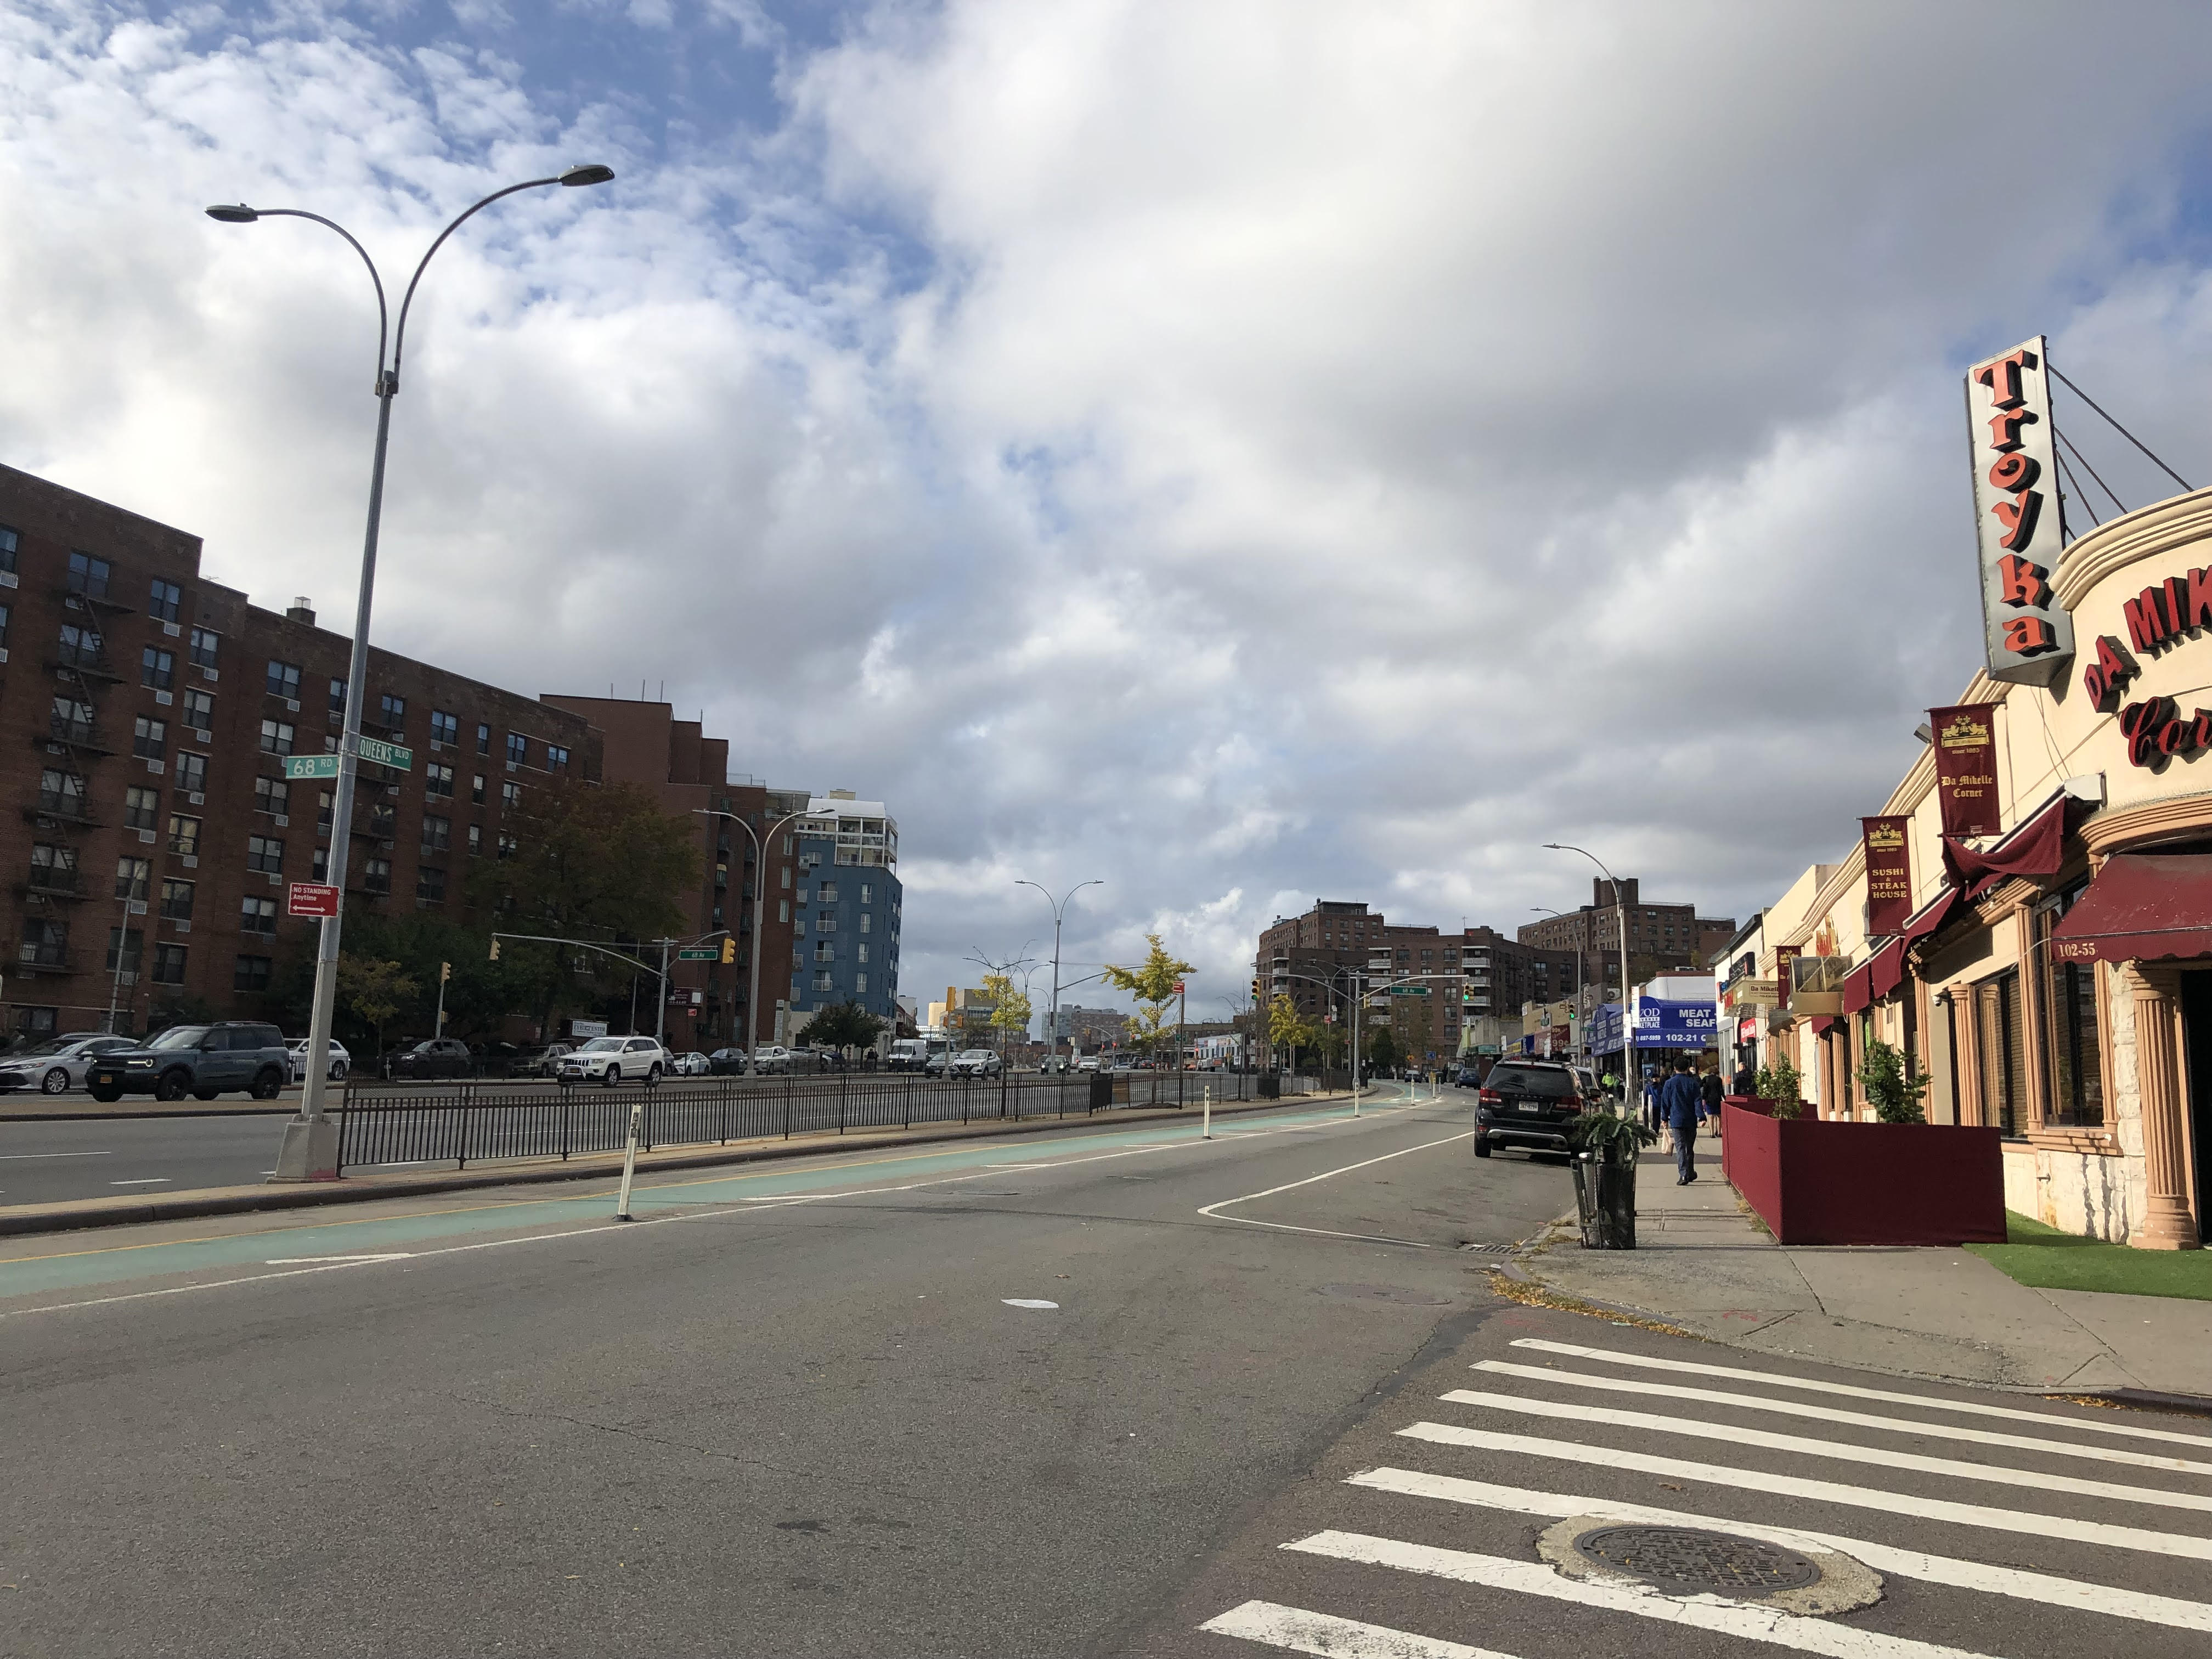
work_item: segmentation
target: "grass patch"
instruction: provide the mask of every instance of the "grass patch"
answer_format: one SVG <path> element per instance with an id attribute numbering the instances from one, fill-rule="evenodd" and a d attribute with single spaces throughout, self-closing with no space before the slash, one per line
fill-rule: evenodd
<path id="1" fill-rule="evenodd" d="M 2034 1287 L 2164 1297 L 2212 1301 L 2212 1251 L 2143 1250 L 2062 1231 L 2008 1211 L 2008 1243 L 2002 1244 L 1971 1243 L 1965 1246 L 2020 1283 Z"/>

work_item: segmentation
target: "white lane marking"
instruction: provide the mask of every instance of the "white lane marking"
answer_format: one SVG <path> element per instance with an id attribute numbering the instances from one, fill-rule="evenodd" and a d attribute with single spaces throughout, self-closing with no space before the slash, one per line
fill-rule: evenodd
<path id="1" fill-rule="evenodd" d="M 1500 1652 L 1255 1599 L 1199 1626 L 1201 1631 L 1258 1642 L 1288 1651 L 1335 1659 L 1513 1659 Z"/>
<path id="2" fill-rule="evenodd" d="M 1009 1297 L 1001 1299 L 1004 1304 L 1019 1309 L 1033 1310 L 1057 1310 L 1060 1305 L 1054 1301 L 1030 1298 Z"/>
<path id="3" fill-rule="evenodd" d="M 1348 1476 L 1346 1484 L 1472 1506 L 1559 1518 L 1597 1515 L 1632 1523 L 1720 1529 L 1802 1548 L 1806 1545 L 1844 1553 L 1877 1571 L 1956 1588 L 2166 1626 L 2212 1632 L 2212 1605 L 2022 1570 L 1929 1554 L 1856 1538 L 1590 1497 L 1532 1491 L 1387 1466 Z"/>
<path id="4" fill-rule="evenodd" d="M 2166 1555 L 2212 1561 L 2212 1540 L 2119 1525 L 1937 1499 L 1831 1481 L 1644 1454 L 1620 1449 L 1421 1422 L 1395 1431 L 1401 1437 L 1443 1444 L 1553 1459 L 1607 1468 L 1674 1476 L 1730 1486 L 2035 1536 L 2055 1536 Z"/>
<path id="5" fill-rule="evenodd" d="M 1765 1431 L 1738 1422 L 1705 1422 L 1699 1419 L 1468 1390 L 1452 1390 L 1439 1397 L 1444 1401 L 1523 1414 L 1663 1432 L 1672 1437 L 1712 1440 L 1882 1468 L 1943 1475 L 1968 1480 L 2212 1513 L 2212 1496 L 1990 1465 Z"/>
<path id="6" fill-rule="evenodd" d="M 1815 1419 L 1825 1424 L 1847 1424 L 1966 1443 L 2006 1447 L 2192 1475 L 2212 1476 L 2212 1465 L 2161 1455 L 1898 1418 L 1853 1412 L 1823 1405 L 1717 1390 L 1486 1360 L 1474 1363 L 1473 1370 L 1589 1389 L 1701 1401 Z"/>
<path id="7" fill-rule="evenodd" d="M 1473 1138 L 1474 1132 L 1469 1131 L 1386 1154 L 1252 1194 L 1217 1202 L 1197 1210 L 1200 1217 L 1277 1231 L 1370 1242 L 1381 1242 L 1425 1249 L 1437 1248 L 1431 1243 L 1391 1237 L 1347 1232 L 1274 1223 L 1219 1214 L 1222 1210 L 1267 1197 L 1403 1156 Z"/>
<path id="8" fill-rule="evenodd" d="M 387 1261 L 410 1259 L 412 1252 L 392 1252 L 388 1253 L 269 1259 L 267 1265 L 283 1265 Z"/>
<path id="9" fill-rule="evenodd" d="M 1569 1580 L 1546 1563 L 1516 1560 L 1329 1529 L 1280 1547 L 1285 1550 L 1377 1565 L 1650 1619 L 1653 1620 L 1839 1659 L 1985 1659 L 1970 1650 L 1904 1638 L 1707 1595 L 1680 1598 L 1627 1581 Z"/>
<path id="10" fill-rule="evenodd" d="M 1847 1397 L 2051 1425 L 2123 1437 L 2179 1443 L 2212 1450 L 2212 1437 L 2141 1426 L 2090 1415 L 2070 1416 L 1893 1390 L 1873 1389 L 1752 1369 L 1669 1359 L 1618 1351 L 1534 1339 L 1516 1339 L 1512 1346 L 1618 1364 L 1736 1380 Z"/>
<path id="11" fill-rule="evenodd" d="M 21 1161 L 114 1155 L 112 1152 L 104 1150 L 52 1152 L 40 1154 L 26 1154 L 0 1155 L 0 1161 Z"/>
<path id="12" fill-rule="evenodd" d="M 116 1180 L 111 1181 L 110 1184 L 122 1186 L 149 1184 L 162 1184 L 169 1182 L 173 1178 L 167 1177 L 146 1177 Z"/>

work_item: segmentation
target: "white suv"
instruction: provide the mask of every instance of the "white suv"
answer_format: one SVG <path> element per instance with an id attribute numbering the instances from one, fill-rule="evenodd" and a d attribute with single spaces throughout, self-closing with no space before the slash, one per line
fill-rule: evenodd
<path id="1" fill-rule="evenodd" d="M 595 1037 L 558 1060 L 556 1076 L 566 1083 L 595 1079 L 610 1087 L 628 1079 L 655 1082 L 670 1069 L 670 1055 L 655 1039 L 633 1036 Z"/>
<path id="2" fill-rule="evenodd" d="M 974 1048 L 959 1052 L 952 1059 L 951 1069 L 954 1076 L 996 1077 L 1001 1069 L 1000 1057 L 994 1049 Z"/>

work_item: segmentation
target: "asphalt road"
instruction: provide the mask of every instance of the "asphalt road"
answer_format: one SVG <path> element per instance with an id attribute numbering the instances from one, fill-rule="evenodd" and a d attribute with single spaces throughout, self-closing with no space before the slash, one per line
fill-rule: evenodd
<path id="1" fill-rule="evenodd" d="M 1362 1659 L 1820 1651 L 1855 1659 L 1936 1659 L 1923 1641 L 1992 1655 L 2201 1654 L 2209 1630 L 2142 1594 L 2201 1598 L 2212 1555 L 2212 1481 L 2183 1471 L 2095 1462 L 2039 1443 L 2096 1443 L 2212 1462 L 2212 1449 L 2124 1439 L 2110 1425 L 2208 1426 L 2023 1401 L 2045 1425 L 1994 1424 L 2035 1445 L 1961 1442 L 1984 1419 L 1624 1364 L 1619 1354 L 1728 1361 L 1730 1351 L 1498 1299 L 1475 1246 L 1527 1237 L 1566 1202 L 1559 1166 L 1468 1156 L 1465 1097 L 1348 1119 L 1340 1106 L 1229 1119 L 1209 1144 L 1185 1123 L 856 1154 L 641 1185 L 635 1225 L 613 1223 L 606 1182 L 552 1199 L 538 1189 L 25 1240 L 0 1249 L 0 1394 L 12 1430 L 0 1529 L 0 1655 L 1006 1656 L 1334 1652 Z M 1536 1506 L 1589 1499 L 1802 1527 L 1892 1546 L 1884 1600 L 1863 1613 L 1745 1626 L 1682 1601 L 1563 1600 L 1536 1587 Z M 2054 1609 L 2013 1566 L 2069 1576 L 2096 1588 Z M 1603 1391 L 1564 1371 L 1707 1389 L 1697 1397 Z M 2030 1473 L 1989 1481 L 1926 1462 L 1937 1456 Z M 1884 1456 L 1856 1463 L 1798 1442 L 1863 1443 Z M 1711 1397 L 1809 1400 L 1814 1418 Z M 1902 1431 L 1849 1422 L 1844 1410 L 1923 1419 Z M 1440 1398 L 1456 1389 L 1537 1402 L 1544 1410 Z M 1601 1358 L 1514 1346 L 1531 1340 L 1604 1347 Z M 1832 1487 L 1903 1494 L 1882 1510 Z"/>
<path id="2" fill-rule="evenodd" d="M 273 1169 L 287 1116 L 282 1112 L 187 1117 L 0 1122 L 0 1206 L 257 1182 Z"/>

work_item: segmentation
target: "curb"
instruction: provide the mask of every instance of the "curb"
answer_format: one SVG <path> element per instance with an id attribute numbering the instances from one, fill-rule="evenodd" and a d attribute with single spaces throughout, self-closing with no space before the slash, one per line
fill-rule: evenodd
<path id="1" fill-rule="evenodd" d="M 427 1195 L 507 1186 L 600 1179 L 620 1174 L 622 1154 L 589 1154 L 605 1161 L 588 1164 L 573 1161 L 547 1168 L 467 1170 L 357 1185 L 344 1182 L 212 1188 L 168 1196 L 79 1200 L 0 1210 L 0 1237 Z M 856 1151 L 955 1142 L 1013 1133 L 1041 1133 L 1100 1122 L 1095 1115 L 1083 1119 L 999 1120 L 910 1132 L 836 1135 L 819 1131 L 804 1139 L 663 1155 L 641 1153 L 639 1173 L 708 1168 L 822 1155 L 834 1150 Z M 1215 1105 L 1215 1116 L 1247 1115 L 1303 1103 L 1326 1104 L 1350 1096 L 1328 1095 Z M 1147 1107 L 1106 1121 L 1117 1126 L 1196 1119 L 1188 1109 Z"/>

